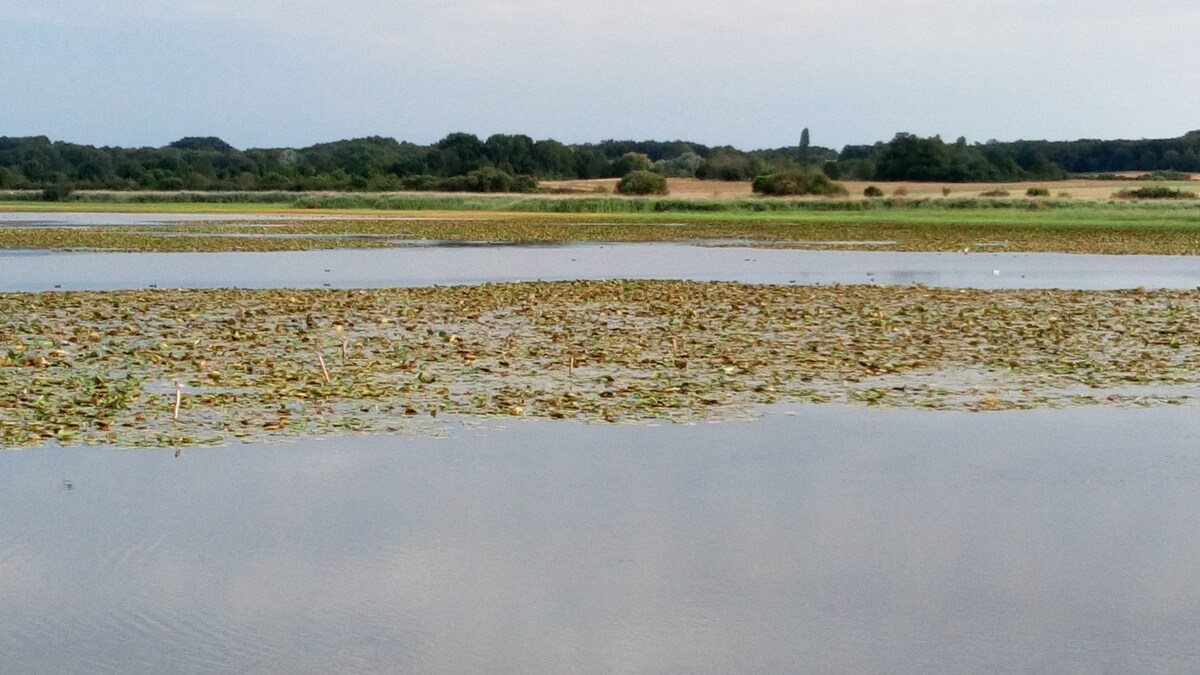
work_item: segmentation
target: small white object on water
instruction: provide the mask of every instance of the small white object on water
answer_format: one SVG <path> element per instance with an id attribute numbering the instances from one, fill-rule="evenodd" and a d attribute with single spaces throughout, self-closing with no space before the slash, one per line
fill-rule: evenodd
<path id="1" fill-rule="evenodd" d="M 993 274 L 994 276 L 998 276 L 1000 275 L 1000 271 L 998 270 L 993 270 Z"/>

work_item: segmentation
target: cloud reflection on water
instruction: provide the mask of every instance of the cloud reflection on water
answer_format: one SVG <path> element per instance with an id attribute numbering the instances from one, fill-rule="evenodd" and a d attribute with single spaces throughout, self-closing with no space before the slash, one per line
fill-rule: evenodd
<path id="1" fill-rule="evenodd" d="M 362 437 L 278 445 L 189 450 L 179 461 L 166 452 L 43 449 L 0 455 L 0 506 L 7 516 L 0 528 L 0 670 L 149 670 L 630 672 L 1067 670 L 1084 666 L 1155 671 L 1199 665 L 1200 591 L 1200 454 L 1193 445 L 1197 425 L 1186 410 L 1083 410 L 964 414 L 809 406 L 746 424 L 646 427 L 531 422 L 481 434 L 462 428 L 450 439 Z M 65 477 L 78 487 L 59 490 Z"/>

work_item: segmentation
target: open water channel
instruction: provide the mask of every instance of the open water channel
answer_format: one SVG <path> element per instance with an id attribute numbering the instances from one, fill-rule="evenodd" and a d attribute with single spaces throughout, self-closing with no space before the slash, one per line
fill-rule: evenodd
<path id="1" fill-rule="evenodd" d="M 0 453 L 0 672 L 93 673 L 559 672 L 829 672 L 856 673 L 1000 672 L 1200 672 L 1200 420 L 1192 409 L 1090 409 L 957 413 L 809 405 L 770 407 L 756 421 L 654 426 L 585 425 L 568 422 L 441 419 L 445 437 L 363 436 L 174 451 L 51 447 Z M 0 285 L 17 286 L 11 264 L 44 256 L 0 256 Z M 855 255 L 807 252 L 833 269 Z M 545 247 L 570 258 L 601 247 Z M 480 249 L 429 249 L 473 267 L 461 254 Z M 744 249 L 728 254 L 744 259 L 777 253 Z M 390 252 L 333 251 L 326 259 Z"/>
<path id="2" fill-rule="evenodd" d="M 401 248 L 324 250 L 259 253 L 116 253 L 80 251 L 0 250 L 0 291 L 105 290 L 152 288 L 365 288 L 473 284 L 538 280 L 667 279 L 775 284 L 889 284 L 994 289 L 1017 288 L 1052 288 L 1098 290 L 1144 287 L 1179 289 L 1200 288 L 1200 257 L 1140 255 L 1121 256 L 994 252 L 924 253 L 881 251 L 826 251 L 748 247 L 737 242 L 647 243 L 515 244 L 411 241 Z M 279 216 L 215 214 L 0 213 L 0 227 L 88 227 L 158 225 L 173 222 L 275 219 Z M 330 217 L 316 214 L 288 217 L 320 219 Z"/>

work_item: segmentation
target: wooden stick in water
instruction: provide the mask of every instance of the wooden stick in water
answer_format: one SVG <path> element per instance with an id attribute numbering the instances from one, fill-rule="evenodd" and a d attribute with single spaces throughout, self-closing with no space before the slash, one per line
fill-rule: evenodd
<path id="1" fill-rule="evenodd" d="M 183 385 L 180 383 L 176 383 L 176 391 L 173 418 L 174 423 L 179 421 L 182 396 Z"/>
<path id="2" fill-rule="evenodd" d="M 331 384 L 331 380 L 330 375 L 325 362 L 321 354 L 319 352 L 317 355 L 319 363 L 323 373 L 324 378 L 327 384 Z"/>

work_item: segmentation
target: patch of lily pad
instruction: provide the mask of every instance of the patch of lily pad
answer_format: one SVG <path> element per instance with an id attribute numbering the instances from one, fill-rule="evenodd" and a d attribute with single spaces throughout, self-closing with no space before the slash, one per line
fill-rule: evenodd
<path id="1" fill-rule="evenodd" d="M 159 447 L 338 433 L 428 431 L 438 414 L 562 418 L 599 422 L 678 421 L 728 416 L 777 401 L 802 401 L 963 410 L 993 410 L 1090 404 L 1145 405 L 1189 403 L 1200 390 L 1200 291 L 984 291 L 868 286 L 804 287 L 661 281 L 594 281 L 374 290 L 173 290 L 0 294 L 0 445 L 11 448 L 53 441 Z"/>
<path id="2" fill-rule="evenodd" d="M 632 242 L 677 241 L 815 249 L 920 251 L 988 250 L 1118 254 L 1200 254 L 1200 229 L 1193 219 L 1167 218 L 1155 210 L 1129 213 L 1097 207 L 1095 222 L 1080 219 L 1080 213 L 961 213 L 953 211 L 928 211 L 893 219 L 887 213 L 864 220 L 848 220 L 841 214 L 807 214 L 799 220 L 757 219 L 752 216 L 725 219 L 673 217 L 671 221 L 642 214 L 619 216 L 480 215 L 469 218 L 416 219 L 370 218 L 303 220 L 282 217 L 277 221 L 183 223 L 169 226 L 44 228 L 0 228 L 0 248 L 22 248 L 173 252 L 272 251 L 405 246 L 431 241 L 538 242 Z"/>

